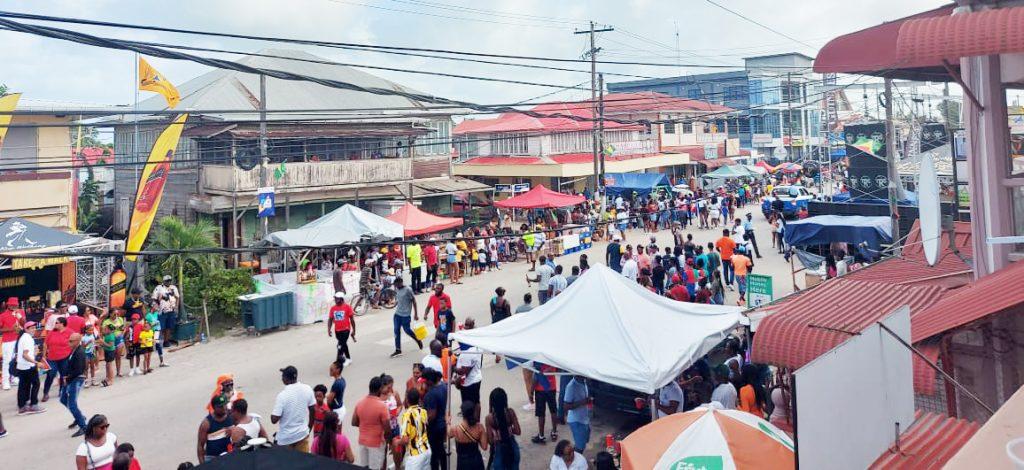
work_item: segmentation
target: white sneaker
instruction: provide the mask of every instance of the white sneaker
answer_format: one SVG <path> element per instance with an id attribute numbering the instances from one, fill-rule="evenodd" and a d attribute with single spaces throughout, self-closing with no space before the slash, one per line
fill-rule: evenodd
<path id="1" fill-rule="evenodd" d="M 11 388 L 10 384 L 3 384 L 2 389 L 6 391 L 6 390 L 10 390 Z"/>
<path id="2" fill-rule="evenodd" d="M 347 367 L 352 363 L 352 359 L 350 358 L 346 358 L 343 364 L 343 367 Z"/>
<path id="3" fill-rule="evenodd" d="M 131 369 L 130 369 L 127 375 L 129 377 L 131 377 L 135 375 L 135 369 L 133 368 Z"/>

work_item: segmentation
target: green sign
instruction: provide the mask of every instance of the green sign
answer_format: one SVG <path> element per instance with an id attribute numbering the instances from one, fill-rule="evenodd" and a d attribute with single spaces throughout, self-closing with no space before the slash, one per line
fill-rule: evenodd
<path id="1" fill-rule="evenodd" d="M 747 292 L 746 294 L 747 306 L 751 308 L 760 306 L 769 303 L 773 300 L 773 295 L 772 280 L 771 276 L 754 274 L 750 274 L 747 278 Z"/>
<path id="2" fill-rule="evenodd" d="M 669 467 L 670 470 L 722 470 L 724 467 L 724 460 L 722 456 L 691 456 L 678 460 Z"/>

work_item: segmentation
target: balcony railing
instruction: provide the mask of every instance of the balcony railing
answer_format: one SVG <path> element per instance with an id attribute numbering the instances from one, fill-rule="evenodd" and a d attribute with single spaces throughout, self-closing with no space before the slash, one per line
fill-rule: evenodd
<path id="1" fill-rule="evenodd" d="M 447 176 L 449 172 L 448 156 L 436 156 L 434 157 L 396 158 L 369 160 L 298 162 L 285 164 L 285 184 L 294 190 L 323 191 L 333 187 L 356 186 L 379 183 L 407 181 L 415 178 L 419 179 Z M 262 186 L 259 168 L 247 171 L 232 165 L 206 164 L 201 168 L 201 182 L 204 192 L 213 193 L 252 193 Z M 272 165 L 267 171 L 271 172 L 279 165 Z"/>
<path id="2" fill-rule="evenodd" d="M 696 134 L 696 140 L 698 144 L 719 143 L 725 142 L 728 138 L 728 133 L 719 132 L 717 133 L 700 133 Z"/>

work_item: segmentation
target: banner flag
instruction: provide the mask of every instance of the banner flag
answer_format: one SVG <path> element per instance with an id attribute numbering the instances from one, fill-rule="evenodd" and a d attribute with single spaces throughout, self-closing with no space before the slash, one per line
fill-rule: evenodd
<path id="1" fill-rule="evenodd" d="M 139 90 L 155 92 L 163 96 L 166 100 L 169 108 L 175 108 L 180 101 L 180 95 L 178 91 L 171 82 L 142 58 L 140 56 L 138 66 L 138 77 L 139 81 L 138 86 Z"/>
<path id="2" fill-rule="evenodd" d="M 0 97 L 0 112 L 7 113 L 13 112 L 21 95 L 20 93 L 14 93 Z M 13 114 L 0 114 L 0 148 L 2 148 L 8 128 L 13 118 Z"/>
<path id="3" fill-rule="evenodd" d="M 188 114 L 181 114 L 159 135 L 153 146 L 149 157 L 141 175 L 130 221 L 126 250 L 128 252 L 140 251 L 147 237 L 157 212 L 165 184 L 169 175 L 171 162 Z M 136 261 L 136 255 L 129 255 L 125 258 L 130 261 Z"/>

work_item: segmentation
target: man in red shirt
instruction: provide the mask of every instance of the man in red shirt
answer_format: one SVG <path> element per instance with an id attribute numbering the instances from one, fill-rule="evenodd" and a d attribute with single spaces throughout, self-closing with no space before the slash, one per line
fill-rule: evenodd
<path id="1" fill-rule="evenodd" d="M 369 384 L 369 394 L 357 402 L 353 411 L 352 427 L 358 427 L 358 443 L 360 447 L 360 460 L 370 468 L 382 468 L 386 457 L 385 450 L 385 442 L 392 437 L 391 432 L 390 417 L 387 406 L 379 395 L 383 386 L 380 377 L 372 377 Z"/>
<path id="2" fill-rule="evenodd" d="M 424 312 L 425 319 L 429 313 L 433 311 L 433 316 L 435 329 L 439 327 L 440 322 L 439 317 L 439 312 L 442 311 L 441 304 L 441 300 L 445 300 L 449 309 L 452 309 L 452 302 L 450 296 L 444 293 L 444 284 L 440 283 L 434 284 L 434 293 L 430 297 L 426 308 Z"/>
<path id="3" fill-rule="evenodd" d="M 428 240 L 423 246 L 422 253 L 427 267 L 426 271 L 427 271 L 424 289 L 431 289 L 437 281 L 438 268 L 439 264 L 437 246 Z"/>
<path id="4" fill-rule="evenodd" d="M 715 245 L 717 250 L 720 254 L 722 259 L 723 279 L 730 291 L 733 290 L 734 275 L 733 266 L 731 262 L 736 246 L 736 242 L 731 238 L 730 229 L 725 229 L 721 238 L 716 241 Z"/>
<path id="5" fill-rule="evenodd" d="M 67 324 L 68 330 L 72 333 L 77 333 L 82 334 L 86 321 L 79 313 L 77 305 L 69 305 L 68 310 Z"/>
<path id="6" fill-rule="evenodd" d="M 672 280 L 673 287 L 668 291 L 667 296 L 674 300 L 682 302 L 690 302 L 690 296 L 682 277 L 678 274 L 674 274 Z"/>
<path id="7" fill-rule="evenodd" d="M 55 378 L 59 375 L 63 377 L 66 367 L 68 358 L 72 351 L 70 344 L 70 336 L 71 332 L 67 327 L 67 319 L 63 317 L 58 317 L 55 322 L 55 328 L 45 337 L 43 345 L 43 356 L 46 360 L 48 367 L 46 371 L 46 378 L 44 382 L 42 402 L 48 401 L 50 389 Z"/>
<path id="8" fill-rule="evenodd" d="M 11 377 L 9 374 L 9 365 L 15 356 L 15 345 L 19 335 L 21 328 L 25 321 L 25 314 L 23 310 L 18 309 L 19 303 L 17 297 L 9 297 L 6 302 L 6 308 L 0 315 L 0 342 L 2 342 L 2 351 L 3 357 L 1 374 L 2 376 L 2 390 L 10 390 L 11 386 Z"/>
<path id="9" fill-rule="evenodd" d="M 356 341 L 356 327 L 354 319 L 354 312 L 351 306 L 346 303 L 343 292 L 336 292 L 334 296 L 335 300 L 335 305 L 330 308 L 327 323 L 328 332 L 329 336 L 335 336 L 337 343 L 337 360 L 347 366 L 351 361 L 351 357 L 347 342 L 350 336 L 355 343 Z"/>

